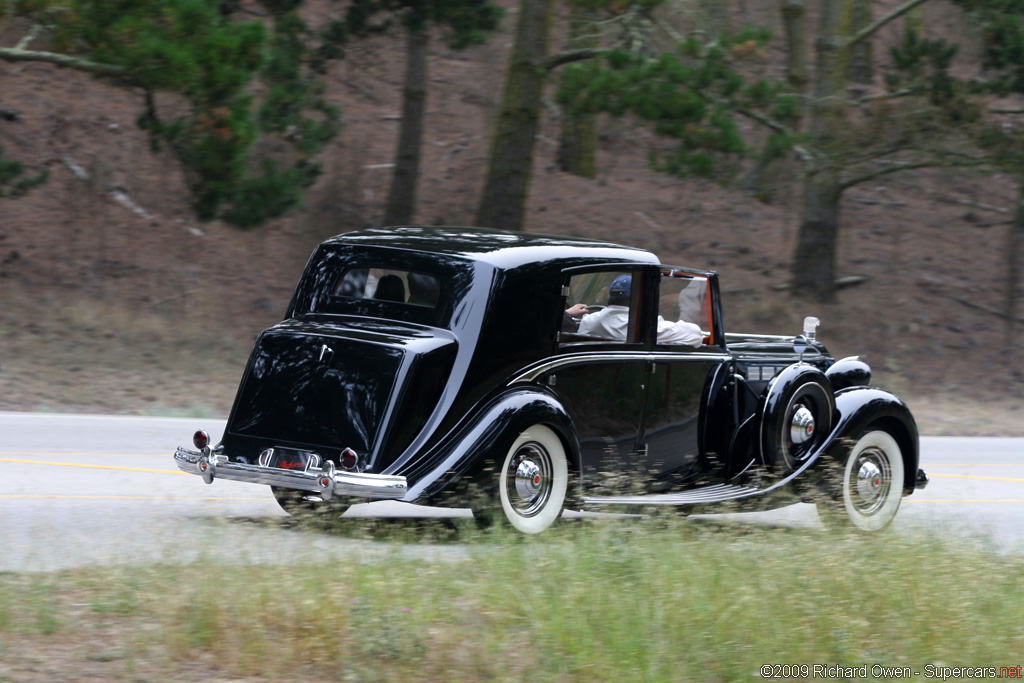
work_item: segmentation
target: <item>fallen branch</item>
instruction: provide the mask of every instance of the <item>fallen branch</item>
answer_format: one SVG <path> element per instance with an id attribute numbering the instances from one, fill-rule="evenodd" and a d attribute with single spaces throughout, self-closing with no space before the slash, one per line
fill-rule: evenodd
<path id="1" fill-rule="evenodd" d="M 971 301 L 954 295 L 945 294 L 946 297 L 965 306 L 991 314 L 1005 320 L 1011 320 L 1015 322 L 1024 323 L 1024 317 L 1012 317 L 1003 312 Z"/>
<path id="2" fill-rule="evenodd" d="M 26 61 L 49 63 L 91 73 L 114 75 L 123 74 L 125 69 L 119 66 L 94 62 L 64 54 L 29 50 L 14 48 L 0 48 L 0 59 L 13 62 Z"/>
<path id="3" fill-rule="evenodd" d="M 84 181 L 86 181 L 90 179 L 88 172 L 75 161 L 72 157 L 62 150 L 59 150 L 60 155 L 63 162 L 77 179 Z"/>
<path id="4" fill-rule="evenodd" d="M 128 194 L 122 189 L 118 187 L 113 187 L 110 193 L 111 197 L 120 204 L 127 208 L 140 217 L 148 220 L 155 217 L 132 200 Z"/>
<path id="5" fill-rule="evenodd" d="M 1010 213 L 1007 208 L 990 205 L 970 200 L 959 199 L 955 202 L 972 208 L 980 209 L 1002 213 Z"/>

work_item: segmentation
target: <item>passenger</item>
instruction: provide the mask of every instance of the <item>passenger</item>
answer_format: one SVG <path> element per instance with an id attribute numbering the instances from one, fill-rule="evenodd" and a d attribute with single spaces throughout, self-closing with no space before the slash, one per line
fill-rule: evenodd
<path id="1" fill-rule="evenodd" d="M 381 300 L 399 302 L 405 302 L 405 285 L 399 276 L 393 274 L 389 274 L 380 278 L 374 294 L 374 299 Z"/>
<path id="2" fill-rule="evenodd" d="M 702 287 L 698 285 L 693 278 L 682 280 L 682 288 L 679 293 L 678 300 L 680 313 L 679 320 L 683 320 L 691 322 L 696 322 L 703 319 L 703 294 Z"/>
<path id="3" fill-rule="evenodd" d="M 434 276 L 411 272 L 408 274 L 409 294 L 409 298 L 407 303 L 418 305 L 433 307 L 437 304 L 439 293 L 439 286 L 438 279 Z"/>

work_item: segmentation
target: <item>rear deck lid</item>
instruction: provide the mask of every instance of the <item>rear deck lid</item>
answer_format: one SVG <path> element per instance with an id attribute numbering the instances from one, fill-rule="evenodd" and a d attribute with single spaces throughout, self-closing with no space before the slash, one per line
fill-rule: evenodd
<path id="1" fill-rule="evenodd" d="M 402 346 L 326 334 L 297 333 L 285 327 L 276 327 L 263 333 L 254 348 L 246 375 L 239 390 L 228 431 L 237 435 L 271 440 L 277 443 L 336 449 L 348 447 L 365 456 L 374 451 L 406 351 Z"/>

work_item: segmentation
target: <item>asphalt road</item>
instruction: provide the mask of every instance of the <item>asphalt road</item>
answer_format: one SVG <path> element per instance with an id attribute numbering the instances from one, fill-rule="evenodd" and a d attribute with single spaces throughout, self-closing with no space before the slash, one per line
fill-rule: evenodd
<path id="1" fill-rule="evenodd" d="M 268 488 L 218 480 L 208 487 L 197 477 L 178 472 L 171 455 L 176 445 L 188 443 L 195 428 L 204 426 L 216 441 L 224 426 L 220 420 L 0 413 L 0 571 L 47 571 L 95 564 L 147 562 L 186 562 L 208 554 L 240 562 L 283 561 L 303 553 L 372 556 L 395 551 L 387 544 L 323 534 L 295 527 L 277 505 Z M 912 533 L 925 527 L 945 534 L 982 541 L 1005 551 L 1024 551 L 1024 439 L 992 438 L 922 437 L 922 465 L 933 478 L 928 488 L 905 499 L 892 528 L 899 533 Z M 796 505 L 779 511 L 719 516 L 751 523 L 819 527 L 813 505 Z M 383 502 L 352 507 L 347 516 L 470 516 L 466 510 L 441 510 Z M 460 555 L 459 544 L 416 545 L 407 552 Z"/>

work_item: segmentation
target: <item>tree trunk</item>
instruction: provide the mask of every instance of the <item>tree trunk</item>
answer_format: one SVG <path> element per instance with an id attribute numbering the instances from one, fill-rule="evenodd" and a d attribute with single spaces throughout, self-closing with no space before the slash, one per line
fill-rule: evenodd
<path id="1" fill-rule="evenodd" d="M 782 13 L 787 46 L 787 61 L 786 66 L 787 80 L 794 93 L 803 93 L 808 81 L 806 14 L 804 0 L 783 0 Z"/>
<path id="2" fill-rule="evenodd" d="M 835 291 L 836 255 L 838 241 L 839 201 L 841 193 L 835 172 L 830 170 L 817 172 L 806 179 L 804 186 L 803 209 L 793 272 L 792 293 L 802 298 L 819 302 L 830 302 L 834 300 Z"/>
<path id="3" fill-rule="evenodd" d="M 841 137 L 843 125 L 842 98 L 845 88 L 847 36 L 839 35 L 842 4 L 851 0 L 823 0 L 816 46 L 816 59 L 813 90 L 808 115 L 808 130 L 812 147 L 819 151 L 820 158 L 808 172 L 804 185 L 803 211 L 792 273 L 793 291 L 800 296 L 822 302 L 833 301 L 835 296 L 836 262 L 835 253 L 838 237 L 839 202 L 842 190 L 835 159 L 830 158 L 836 151 L 837 140 Z"/>
<path id="4" fill-rule="evenodd" d="M 384 225 L 407 225 L 412 222 L 415 212 L 416 194 L 427 89 L 427 56 L 429 40 L 429 30 L 424 26 L 408 28 L 407 56 L 402 115 L 398 145 L 392 182 L 386 204 Z"/>
<path id="5" fill-rule="evenodd" d="M 514 45 L 501 107 L 492 144 L 488 170 L 477 219 L 478 226 L 519 231 L 523 228 L 528 188 L 532 170 L 535 141 L 539 125 L 542 92 L 546 73 L 540 66 L 547 54 L 555 0 L 522 0 Z"/>
<path id="6" fill-rule="evenodd" d="M 851 81 L 863 84 L 871 84 L 874 78 L 873 59 L 873 40 L 869 37 L 858 42 L 850 49 L 848 77 Z M 850 16 L 851 33 L 855 34 L 872 24 L 873 18 L 872 0 L 852 0 Z"/>
<path id="7" fill-rule="evenodd" d="M 925 18 L 923 4 L 913 9 L 906 14 L 905 27 L 905 31 L 913 31 L 923 38 L 925 30 Z"/>
<path id="8" fill-rule="evenodd" d="M 574 113 L 564 109 L 563 116 L 560 144 L 557 154 L 557 166 L 565 172 L 591 179 L 597 177 L 597 142 L 598 134 L 596 113 Z M 595 49 L 600 47 L 600 34 L 595 19 L 596 13 L 583 5 L 575 3 L 571 6 L 569 50 Z"/>
<path id="9" fill-rule="evenodd" d="M 716 40 L 731 29 L 729 13 L 730 9 L 727 0 L 700 0 L 701 13 L 703 16 L 704 30 L 709 41 Z"/>
<path id="10" fill-rule="evenodd" d="M 1021 247 L 1024 242 L 1024 179 L 1022 179 L 1014 221 L 1010 224 L 1007 243 L 1007 279 L 1005 304 L 1006 326 L 1006 333 L 1005 346 L 1010 350 L 1012 362 L 1020 356 L 1016 343 L 1016 330 L 1021 264 Z"/>

